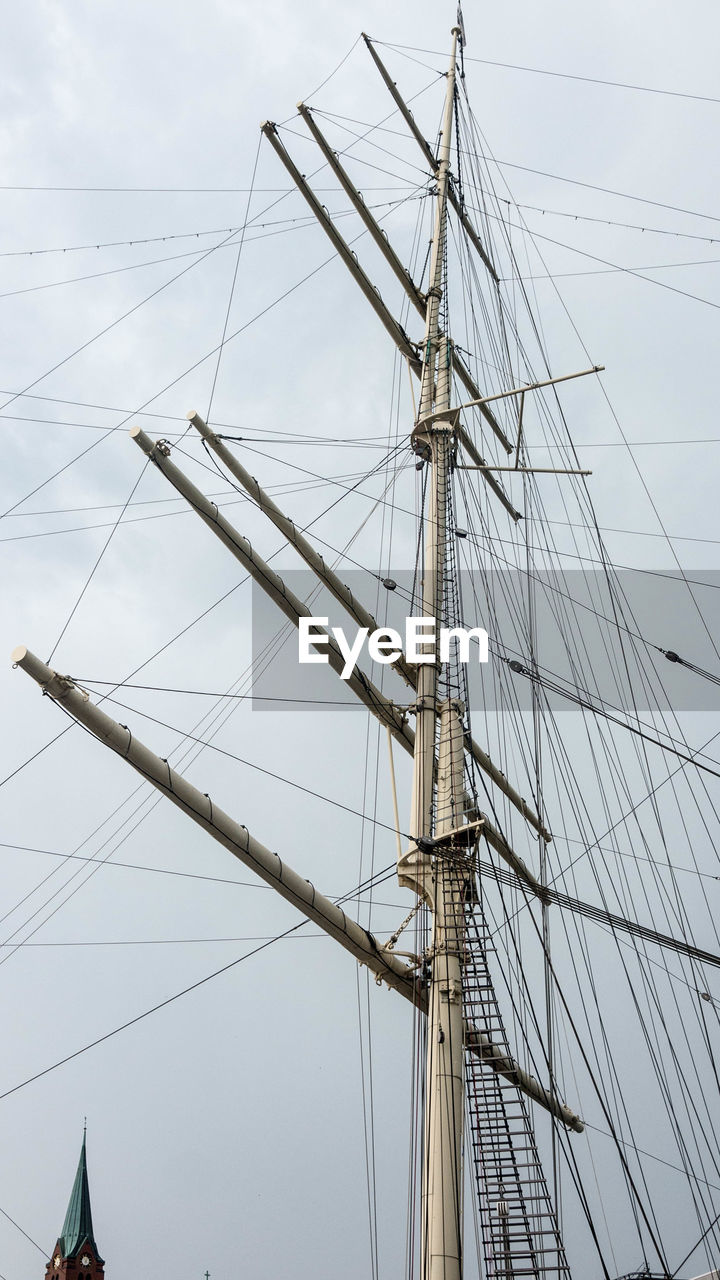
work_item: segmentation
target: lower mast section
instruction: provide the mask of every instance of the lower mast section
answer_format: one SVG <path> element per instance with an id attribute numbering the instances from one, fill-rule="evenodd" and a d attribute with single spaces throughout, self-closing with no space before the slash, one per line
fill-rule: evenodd
<path id="1" fill-rule="evenodd" d="M 422 1197 L 422 1280 L 462 1280 L 462 1151 L 464 1100 L 463 1006 L 462 973 L 465 925 L 465 902 L 472 885 L 470 853 L 462 827 L 464 741 L 461 703 L 449 700 L 439 706 L 440 731 L 438 756 L 436 833 L 431 876 L 434 921 L 430 960 L 431 975 L 428 996 L 428 1018 L 425 1139 Z"/>

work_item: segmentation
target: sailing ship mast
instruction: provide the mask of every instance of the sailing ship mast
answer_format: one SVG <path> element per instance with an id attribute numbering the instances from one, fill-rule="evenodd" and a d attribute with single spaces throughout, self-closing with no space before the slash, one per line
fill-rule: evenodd
<path id="1" fill-rule="evenodd" d="M 506 1045 L 493 1043 L 484 1026 L 467 1025 L 463 995 L 466 908 L 473 898 L 474 852 L 481 830 L 532 890 L 540 889 L 534 877 L 487 820 L 475 811 L 465 789 L 465 748 L 542 834 L 540 822 L 469 734 L 465 708 L 437 657 L 423 656 L 414 670 L 401 660 L 400 672 L 416 691 L 414 736 L 405 717 L 364 677 L 350 679 L 349 686 L 414 758 L 409 848 L 398 861 L 399 884 L 412 888 L 433 914 L 432 945 L 423 959 L 422 974 L 377 941 L 181 776 L 91 702 L 85 692 L 21 646 L 12 657 L 56 701 L 264 879 L 388 984 L 427 1013 L 427 1074 L 422 1200 L 422 1280 L 461 1280 L 463 1216 L 463 1120 L 465 1109 L 464 1049 L 482 1060 L 485 1074 L 505 1077 L 571 1128 L 582 1129 L 581 1121 L 512 1059 Z M 450 580 L 455 571 L 447 550 L 452 538 L 450 484 L 459 436 L 458 413 L 451 405 L 451 373 L 459 369 L 465 385 L 482 400 L 441 324 L 445 291 L 447 216 L 459 27 L 453 29 L 439 152 L 434 162 L 436 193 L 428 291 L 423 297 L 401 268 L 404 284 L 425 311 L 425 335 L 421 353 L 411 346 L 402 328 L 385 313 L 383 304 L 279 142 L 273 125 L 262 127 L 422 382 L 412 446 L 430 470 L 430 496 L 423 560 L 422 604 L 429 642 L 441 625 L 454 622 Z M 309 612 L 234 528 L 171 461 L 166 443 L 152 442 L 140 428 L 133 428 L 132 438 L 295 624 Z M 375 622 L 197 414 L 189 414 L 190 421 L 334 593 L 362 624 Z M 508 1276 L 511 1243 L 506 1205 L 500 1247 Z M 517 515 L 492 475 L 483 475 L 516 519 Z M 339 673 L 343 659 L 329 638 L 329 661 Z M 486 417 L 509 449 L 488 405 L 482 404 Z M 464 442 L 479 467 L 485 465 L 467 437 Z"/>
<path id="2" fill-rule="evenodd" d="M 401 865 L 401 883 L 409 884 L 428 901 L 433 917 L 428 1002 L 425 1143 L 422 1197 L 422 1280 L 460 1280 L 462 1273 L 462 1132 L 464 1108 L 462 967 L 464 898 L 471 884 L 461 828 L 463 821 L 463 706 L 449 697 L 440 702 L 437 652 L 418 668 L 415 741 L 410 830 L 416 845 Z M 436 176 L 437 194 L 427 296 L 423 367 L 414 448 L 426 457 L 430 470 L 430 497 L 425 539 L 422 585 L 423 614 L 436 634 L 447 617 L 445 602 L 451 452 L 454 447 L 454 417 L 451 407 L 451 342 L 448 334 L 441 335 L 439 317 L 443 297 L 449 172 L 459 28 L 454 28 Z M 439 737 L 436 757 L 436 727 L 439 716 Z"/>
<path id="3" fill-rule="evenodd" d="M 411 706 L 400 707 L 363 673 L 355 671 L 345 686 L 413 760 L 408 845 L 398 850 L 398 884 L 412 891 L 433 922 L 429 947 L 417 958 L 394 951 L 399 929 L 385 945 L 221 808 L 92 701 L 82 687 L 21 647 L 12 657 L 63 709 L 127 762 L 167 798 L 426 1018 L 426 1056 L 423 1131 L 421 1246 L 421 1280 L 463 1280 L 463 1190 L 469 1169 L 479 1196 L 487 1277 L 570 1275 L 554 1200 L 549 1194 L 536 1141 L 530 1104 L 544 1110 L 563 1131 L 582 1132 L 583 1120 L 560 1099 L 549 1047 L 543 1084 L 520 1065 L 503 1022 L 488 959 L 490 946 L 478 873 L 478 846 L 483 838 L 504 863 L 503 872 L 528 900 L 546 907 L 563 897 L 538 880 L 497 824 L 479 808 L 474 770 L 478 768 L 543 846 L 551 840 L 539 801 L 530 806 L 472 733 L 465 675 L 455 655 L 441 664 L 429 637 L 462 623 L 457 586 L 454 472 L 472 469 L 514 523 L 520 517 L 498 474 L 550 469 L 520 466 L 525 395 L 565 379 L 551 378 L 484 396 L 452 340 L 447 305 L 447 225 L 451 205 L 491 281 L 499 283 L 497 272 L 454 187 L 450 174 L 461 28 L 454 27 L 438 152 L 428 145 L 369 39 L 366 46 L 433 173 L 434 219 L 426 293 L 413 281 L 324 137 L 311 111 L 301 103 L 298 112 L 412 305 L 424 320 L 424 339 L 416 344 L 391 312 L 281 142 L 275 125 L 266 121 L 261 129 L 421 386 L 410 443 L 427 478 L 428 505 L 423 517 L 421 596 L 428 637 L 427 650 L 416 664 L 401 656 L 394 669 L 410 689 Z M 295 627 L 311 614 L 309 608 L 171 459 L 171 446 L 134 426 L 131 439 Z M 377 628 L 374 617 L 201 416 L 191 412 L 189 422 L 205 444 L 360 627 Z M 461 421 L 461 412 L 474 405 L 514 466 L 488 465 Z M 510 440 L 495 415 L 494 402 L 511 397 L 519 401 L 517 440 Z M 345 662 L 335 639 L 326 632 L 328 662 L 339 675 Z M 452 404 L 453 376 L 465 388 L 469 401 Z M 576 912 L 592 909 L 566 896 L 562 905 Z M 629 921 L 606 915 L 615 930 L 629 927 Z M 652 940 L 677 947 L 677 942 L 656 933 Z M 640 1208 L 651 1241 L 655 1232 Z M 555 467 L 556 474 L 586 474 Z M 566 378 L 599 371 L 597 366 Z"/>

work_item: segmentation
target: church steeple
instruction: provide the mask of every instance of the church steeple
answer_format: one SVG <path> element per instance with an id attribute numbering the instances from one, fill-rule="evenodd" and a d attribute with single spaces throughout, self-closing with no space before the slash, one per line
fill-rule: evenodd
<path id="1" fill-rule="evenodd" d="M 46 1280 L 79 1280 L 82 1276 L 90 1280 L 104 1280 L 104 1262 L 100 1256 L 94 1236 L 93 1229 L 86 1154 L 86 1132 L 84 1132 L 79 1162 L 61 1234 L 46 1269 Z"/>

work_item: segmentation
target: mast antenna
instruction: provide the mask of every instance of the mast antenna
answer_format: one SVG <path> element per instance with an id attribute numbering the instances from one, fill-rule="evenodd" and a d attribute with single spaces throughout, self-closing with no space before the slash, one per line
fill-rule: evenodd
<path id="1" fill-rule="evenodd" d="M 457 8 L 456 24 L 459 30 L 460 64 L 460 75 L 463 80 L 465 78 L 464 59 L 464 50 L 466 43 L 466 36 L 462 11 L 462 5 L 459 1 Z"/>

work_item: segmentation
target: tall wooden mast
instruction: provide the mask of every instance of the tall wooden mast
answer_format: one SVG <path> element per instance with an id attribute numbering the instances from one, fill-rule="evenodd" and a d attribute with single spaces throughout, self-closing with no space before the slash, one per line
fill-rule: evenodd
<path id="1" fill-rule="evenodd" d="M 410 832 L 415 842 L 399 869 L 401 884 L 412 885 L 426 900 L 434 916 L 429 962 L 426 1099 L 422 1185 L 422 1280 L 460 1280 L 462 1273 L 462 1203 L 463 1037 L 462 964 L 466 850 L 459 831 L 463 809 L 463 708 L 454 700 L 439 701 L 439 663 L 436 644 L 418 668 L 416 726 Z M 427 295 L 421 388 L 413 444 L 430 468 L 429 498 L 424 549 L 422 587 L 423 615 L 435 636 L 447 618 L 445 591 L 447 562 L 448 496 L 456 414 L 451 409 L 452 346 L 449 335 L 441 331 L 440 318 L 445 283 L 447 210 L 459 28 L 455 27 L 436 172 L 436 206 Z"/>
<path id="2" fill-rule="evenodd" d="M 503 1216 L 497 1241 L 489 1230 L 486 1257 L 509 1274 L 510 1259 L 531 1259 L 537 1275 L 551 1273 L 544 1258 L 552 1249 L 536 1247 L 517 1168 L 516 1185 L 507 1179 L 506 1166 L 515 1168 L 512 1125 L 521 1123 L 523 1151 L 536 1151 L 523 1099 L 526 1095 L 571 1130 L 583 1131 L 582 1120 L 513 1058 L 484 965 L 484 934 L 474 922 L 474 847 L 481 832 L 530 893 L 545 900 L 545 891 L 489 818 L 477 812 L 465 784 L 465 758 L 477 764 L 541 838 L 551 840 L 540 819 L 471 735 L 457 663 L 439 661 L 438 630 L 458 624 L 451 475 L 460 445 L 513 521 L 520 517 L 491 470 L 459 423 L 461 406 L 451 407 L 451 376 L 456 373 L 505 449 L 512 452 L 488 401 L 533 390 L 532 386 L 484 398 L 451 343 L 446 302 L 448 202 L 468 225 L 449 180 L 460 28 L 455 27 L 437 159 L 412 125 L 431 163 L 435 187 L 435 213 L 427 293 L 422 293 L 402 266 L 304 106 L 299 110 L 379 248 L 425 321 L 423 343 L 414 342 L 395 319 L 284 147 L 272 122 L 263 123 L 263 132 L 414 374 L 420 379 L 420 396 L 411 444 L 430 472 L 422 563 L 422 610 L 428 639 L 416 662 L 403 657 L 395 668 L 414 692 L 412 708 L 399 708 L 361 671 L 354 672 L 346 686 L 414 760 L 408 847 L 398 857 L 398 880 L 426 902 L 433 920 L 431 943 L 423 957 L 401 958 L 317 890 L 122 725 L 115 722 L 69 677 L 61 676 L 21 645 L 12 658 L 58 704 L 280 894 L 428 1018 L 422 1186 L 422 1280 L 462 1280 L 464 1060 L 466 1050 L 472 1069 L 470 1132 L 482 1195 Z M 296 627 L 310 610 L 171 459 L 167 441 L 153 442 L 139 427 L 131 429 L 134 442 Z M 203 420 L 194 412 L 187 416 L 212 451 L 361 627 L 374 630 L 375 619 Z M 551 1235 L 557 1261 L 553 1274 L 568 1274 L 549 1199 L 533 1212 L 539 1238 Z M 508 1119 L 501 1083 L 520 1093 L 520 1121 Z M 505 1146 L 491 1168 L 484 1156 L 495 1141 L 499 1114 L 503 1118 Z M 406 121 L 413 119 L 372 48 L 371 52 Z M 344 662 L 334 639 L 327 634 L 328 660 L 339 676 Z M 542 1175 L 536 1153 L 532 1156 L 533 1204 L 539 1204 Z M 465 941 L 474 926 L 479 957 L 474 966 Z M 471 238 L 487 266 L 487 256 L 471 227 Z M 407 716 L 415 714 L 415 733 Z"/>
<path id="3" fill-rule="evenodd" d="M 451 338 L 440 334 L 440 306 L 443 295 L 447 217 L 447 197 L 455 83 L 456 50 L 459 28 L 454 28 L 451 61 L 448 78 L 438 166 L 436 173 L 437 195 L 426 309 L 424 356 L 417 422 L 413 434 L 413 446 L 427 461 L 431 471 L 429 509 L 425 537 L 422 584 L 423 617 L 433 620 L 436 630 L 443 616 L 443 584 L 446 556 L 447 502 L 454 417 L 450 408 Z M 436 661 L 425 661 L 418 669 L 416 735 L 410 832 L 415 837 L 432 837 L 435 741 L 438 668 Z M 415 885 L 421 893 L 424 887 L 426 867 L 420 854 L 421 882 Z"/>

